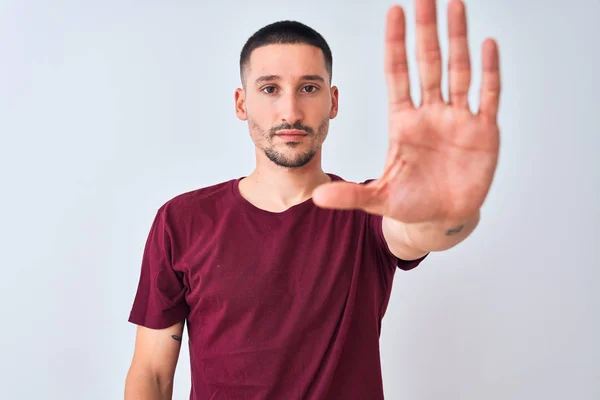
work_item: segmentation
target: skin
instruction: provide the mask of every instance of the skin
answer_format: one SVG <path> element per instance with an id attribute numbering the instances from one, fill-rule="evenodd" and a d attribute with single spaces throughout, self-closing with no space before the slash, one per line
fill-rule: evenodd
<path id="1" fill-rule="evenodd" d="M 315 187 L 331 181 L 321 168 L 322 148 L 327 136 L 330 120 L 338 115 L 338 88 L 331 85 L 322 51 L 314 46 L 303 44 L 276 44 L 260 47 L 252 52 L 248 66 L 244 72 L 244 87 L 235 90 L 235 111 L 238 118 L 248 122 L 249 133 L 255 147 L 256 165 L 255 170 L 240 182 L 240 192 L 249 201 L 258 207 L 273 212 L 280 212 L 311 197 Z M 288 142 L 275 134 L 282 129 L 295 129 L 307 135 Z"/>
<path id="2" fill-rule="evenodd" d="M 133 359 L 126 378 L 124 396 L 124 400 L 166 400 L 172 398 L 174 376 L 180 352 L 181 342 L 184 326 L 183 321 L 165 329 L 152 329 L 141 326 L 137 326 Z M 173 338 L 175 335 L 179 340 Z"/>

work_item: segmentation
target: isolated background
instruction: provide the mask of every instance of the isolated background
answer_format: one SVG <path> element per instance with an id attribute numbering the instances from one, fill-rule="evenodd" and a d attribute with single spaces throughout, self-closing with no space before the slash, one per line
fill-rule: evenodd
<path id="1" fill-rule="evenodd" d="M 296 19 L 311 25 L 325 36 L 334 52 L 334 84 L 340 88 L 340 115 L 333 121 L 324 150 L 324 168 L 354 182 L 380 175 L 387 146 L 386 88 L 383 72 L 384 17 L 390 1 L 355 4 L 343 0 L 271 1 L 14 1 L 0 0 L 0 247 L 0 303 L 2 307 L 0 337 L 0 378 L 5 399 L 122 399 L 124 380 L 132 356 L 135 328 L 126 321 L 135 292 L 144 242 L 156 209 L 174 195 L 250 173 L 255 157 L 246 124 L 235 118 L 233 94 L 238 82 L 238 56 L 245 39 L 261 26 L 279 19 Z M 493 187 L 484 206 L 481 226 L 467 241 L 452 250 L 431 255 L 416 271 L 398 272 L 381 339 L 386 399 L 587 400 L 600 399 L 600 291 L 600 260 L 600 184 L 599 73 L 600 1 L 466 0 L 473 67 L 472 106 L 477 108 L 480 77 L 480 45 L 488 35 L 500 43 L 503 85 L 500 121 L 502 132 L 501 157 Z M 185 342 L 176 375 L 174 399 L 187 399 L 189 388 L 189 359 Z M 414 99 L 419 100 L 415 65 L 413 1 L 404 0 L 407 10 Z M 439 2 L 440 40 L 447 56 L 446 2 Z"/>

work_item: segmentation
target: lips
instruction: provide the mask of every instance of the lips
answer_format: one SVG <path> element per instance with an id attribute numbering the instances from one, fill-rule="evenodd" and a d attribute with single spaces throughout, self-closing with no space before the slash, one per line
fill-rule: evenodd
<path id="1" fill-rule="evenodd" d="M 305 136 L 308 134 L 304 131 L 300 130 L 281 130 L 276 133 L 276 135 L 281 136 Z"/>
<path id="2" fill-rule="evenodd" d="M 307 132 L 300 130 L 281 130 L 276 133 L 276 136 L 281 140 L 287 142 L 291 142 L 298 143 L 303 140 L 303 138 L 307 136 Z"/>

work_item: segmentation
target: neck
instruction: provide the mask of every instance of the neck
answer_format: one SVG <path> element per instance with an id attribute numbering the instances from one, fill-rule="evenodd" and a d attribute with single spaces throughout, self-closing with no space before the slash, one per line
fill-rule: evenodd
<path id="1" fill-rule="evenodd" d="M 257 161 L 256 167 L 250 175 L 240 181 L 239 190 L 243 197 L 258 207 L 273 212 L 281 212 L 312 197 L 312 193 L 319 185 L 330 182 L 331 178 L 322 170 L 320 152 L 307 164 L 298 168 L 286 168 L 279 166 L 268 160 Z"/>

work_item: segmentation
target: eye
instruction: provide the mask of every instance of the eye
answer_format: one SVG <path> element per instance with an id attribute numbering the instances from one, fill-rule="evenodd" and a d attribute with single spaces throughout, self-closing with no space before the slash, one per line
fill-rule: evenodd
<path id="1" fill-rule="evenodd" d="M 313 93 L 317 91 L 319 89 L 316 86 L 312 85 L 307 85 L 303 87 L 303 90 L 309 88 L 313 90 L 309 90 L 306 92 L 310 93 Z"/>
<path id="2" fill-rule="evenodd" d="M 261 91 L 266 94 L 272 94 L 274 93 L 276 88 L 273 86 L 267 86 L 263 88 L 262 87 Z"/>

